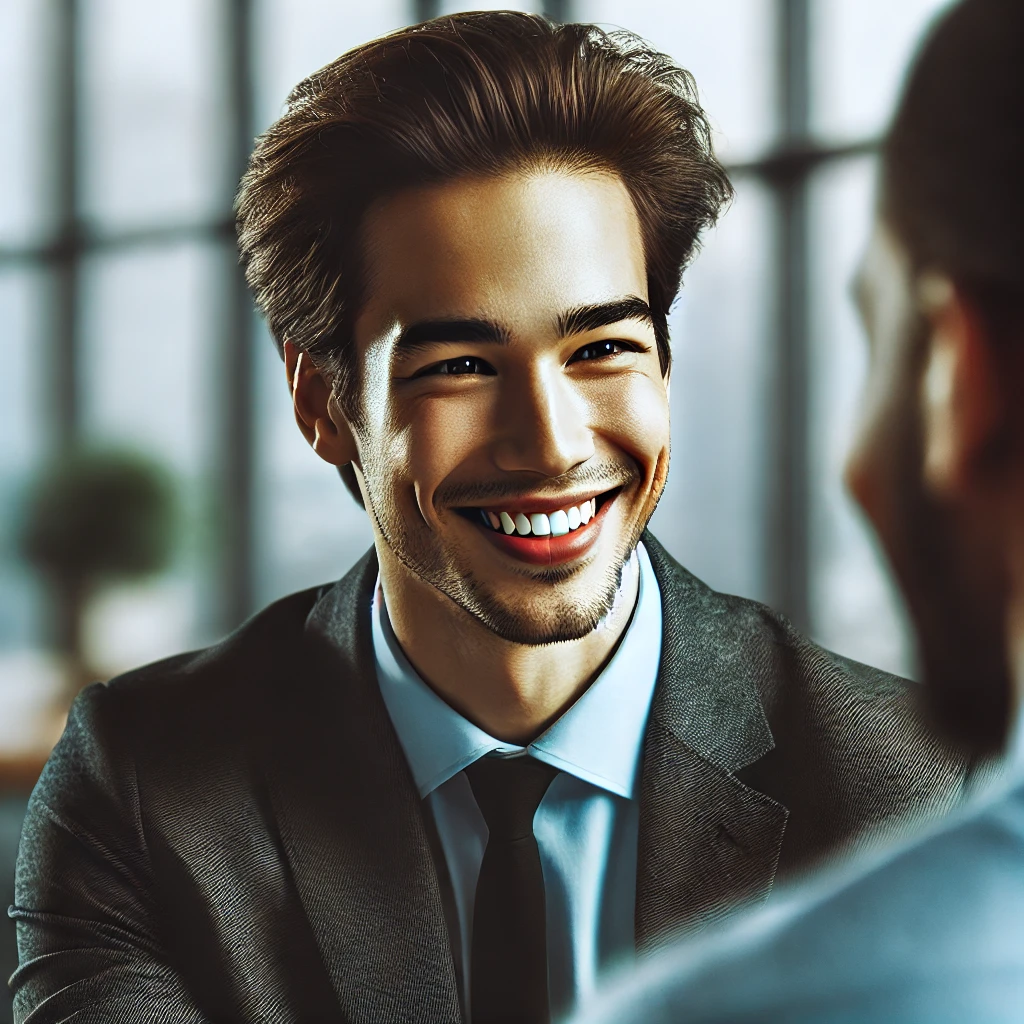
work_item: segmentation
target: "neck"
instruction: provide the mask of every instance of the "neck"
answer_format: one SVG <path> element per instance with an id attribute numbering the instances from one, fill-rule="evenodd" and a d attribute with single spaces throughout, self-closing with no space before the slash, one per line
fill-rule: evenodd
<path id="1" fill-rule="evenodd" d="M 496 635 L 458 605 L 403 567 L 388 551 L 380 553 L 381 580 L 391 626 L 405 654 L 422 679 L 455 710 L 489 734 L 507 743 L 525 746 L 570 707 L 600 673 L 630 621 L 638 593 L 639 569 L 636 557 L 630 560 L 623 574 L 619 597 L 610 613 L 598 628 L 579 640 L 543 645 L 514 644 Z"/>

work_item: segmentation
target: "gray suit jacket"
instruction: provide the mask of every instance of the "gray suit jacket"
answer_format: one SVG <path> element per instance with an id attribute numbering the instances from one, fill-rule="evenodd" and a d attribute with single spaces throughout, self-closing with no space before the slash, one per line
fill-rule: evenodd
<path id="1" fill-rule="evenodd" d="M 446 876 L 431 853 L 431 829 L 376 683 L 368 615 L 377 565 L 371 553 L 336 585 L 277 601 L 216 647 L 167 660 L 83 691 L 30 802 L 19 860 L 15 904 L 21 965 L 12 980 L 18 1019 L 39 1023 L 62 1020 L 237 1020 L 453 1023 L 462 1019 L 444 913 Z M 897 833 L 912 815 L 943 812 L 957 801 L 969 769 L 962 758 L 943 748 L 918 720 L 914 686 L 822 651 L 763 606 L 714 593 L 676 564 L 650 536 L 644 539 L 661 587 L 664 619 L 662 660 L 645 742 L 642 773 L 636 915 L 637 946 L 652 950 L 679 929 L 693 929 L 767 897 L 777 876 L 828 858 L 871 829 Z"/>
<path id="2" fill-rule="evenodd" d="M 575 1024 L 869 1024 L 1017 1024 L 1024 1019 L 1024 785 L 965 815 L 958 814 L 911 844 L 901 843 L 887 855 L 872 854 L 838 874 L 781 896 L 773 905 L 696 942 L 685 941 L 642 966 L 641 970 L 610 985 L 574 1018 Z"/>

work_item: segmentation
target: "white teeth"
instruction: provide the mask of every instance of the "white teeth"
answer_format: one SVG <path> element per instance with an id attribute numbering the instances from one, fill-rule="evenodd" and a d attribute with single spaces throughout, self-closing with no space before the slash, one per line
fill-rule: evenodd
<path id="1" fill-rule="evenodd" d="M 558 537 L 563 536 L 589 522 L 596 514 L 596 497 L 576 506 L 557 510 L 551 513 L 535 513 L 530 515 L 505 512 L 495 513 L 491 511 L 480 510 L 481 519 L 497 531 L 503 531 L 507 536 L 517 532 L 520 536 L 534 535 L 540 537 L 549 536 Z"/>

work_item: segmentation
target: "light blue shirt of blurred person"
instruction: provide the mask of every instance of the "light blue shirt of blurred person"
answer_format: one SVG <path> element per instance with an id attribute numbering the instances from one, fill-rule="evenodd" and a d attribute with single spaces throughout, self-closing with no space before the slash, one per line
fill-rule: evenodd
<path id="1" fill-rule="evenodd" d="M 408 662 L 392 629 L 378 580 L 372 612 L 372 634 L 380 689 L 419 791 L 433 818 L 451 881 L 454 907 L 448 907 L 453 949 L 464 1005 L 468 1004 L 474 894 L 487 839 L 487 829 L 463 769 L 483 756 L 532 756 L 560 770 L 544 796 L 533 822 L 545 881 L 550 1000 L 553 1013 L 567 1012 L 595 989 L 600 972 L 633 956 L 641 751 L 660 661 L 662 622 L 660 590 L 642 543 L 633 555 L 640 567 L 637 602 L 627 630 L 603 671 L 572 707 L 526 748 L 503 743 L 468 721 L 434 693 Z"/>
<path id="2" fill-rule="evenodd" d="M 1024 1021 L 1024 719 L 1020 718 L 998 779 L 969 806 L 894 849 L 868 851 L 836 873 L 794 889 L 772 906 L 758 910 L 721 931 L 684 941 L 593 994 L 568 1024 L 909 1024 L 1019 1024 Z"/>

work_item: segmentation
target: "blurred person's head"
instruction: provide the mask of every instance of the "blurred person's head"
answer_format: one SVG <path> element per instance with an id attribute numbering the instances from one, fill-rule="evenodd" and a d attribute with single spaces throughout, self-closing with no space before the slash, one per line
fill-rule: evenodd
<path id="1" fill-rule="evenodd" d="M 998 750 L 1004 743 L 1016 702 L 1011 673 L 1013 630 L 1024 643 L 1024 403 L 1024 4 L 1017 0 L 965 0 L 935 25 L 913 66 L 883 148 L 878 220 L 858 277 L 859 302 L 871 342 L 871 364 L 862 429 L 847 466 L 847 483 L 878 531 L 905 595 L 916 628 L 931 707 L 946 730 L 982 750 Z"/>
<path id="2" fill-rule="evenodd" d="M 249 284 L 285 359 L 299 426 L 320 456 L 336 465 L 371 517 L 379 553 L 446 596 L 504 639 L 535 644 L 581 636 L 593 629 L 613 604 L 623 566 L 652 514 L 668 472 L 668 314 L 702 229 L 714 221 L 731 188 L 711 150 L 710 131 L 690 75 L 635 37 L 582 25 L 554 26 L 536 16 L 502 12 L 448 16 L 375 40 L 342 56 L 295 88 L 280 119 L 259 139 L 237 201 L 240 246 Z M 507 529 L 517 514 L 544 519 L 528 536 Z M 590 540 L 542 539 L 536 533 L 566 525 Z"/>

